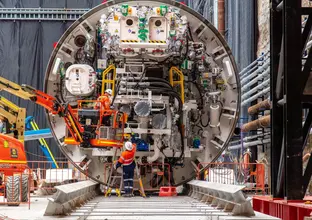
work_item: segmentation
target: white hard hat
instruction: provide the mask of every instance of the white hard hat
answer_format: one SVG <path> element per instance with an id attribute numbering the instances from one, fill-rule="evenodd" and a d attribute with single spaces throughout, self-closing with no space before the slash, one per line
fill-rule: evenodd
<path id="1" fill-rule="evenodd" d="M 128 142 L 125 142 L 125 146 L 126 150 L 131 151 L 133 148 L 133 146 L 131 142 L 130 141 L 126 141 Z"/>
<path id="2" fill-rule="evenodd" d="M 107 94 L 112 95 L 112 90 L 111 89 L 107 89 L 106 88 L 105 93 L 109 93 Z"/>

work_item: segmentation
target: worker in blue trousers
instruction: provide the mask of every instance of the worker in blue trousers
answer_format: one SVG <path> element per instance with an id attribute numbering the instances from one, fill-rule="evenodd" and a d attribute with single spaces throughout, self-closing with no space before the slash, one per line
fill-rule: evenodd
<path id="1" fill-rule="evenodd" d="M 133 183 L 134 171 L 136 164 L 134 160 L 136 150 L 136 146 L 129 141 L 126 141 L 124 145 L 126 150 L 122 152 L 120 157 L 118 161 L 115 165 L 115 169 L 117 169 L 122 166 L 123 170 L 123 177 L 125 193 L 124 197 L 132 197 L 133 195 Z"/>

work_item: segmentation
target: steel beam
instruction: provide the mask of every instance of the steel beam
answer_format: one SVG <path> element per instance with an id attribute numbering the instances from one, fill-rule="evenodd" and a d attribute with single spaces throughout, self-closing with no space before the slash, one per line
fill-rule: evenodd
<path id="1" fill-rule="evenodd" d="M 310 108 L 307 116 L 304 123 L 303 130 L 303 137 L 304 143 L 303 141 L 303 146 L 302 150 L 304 150 L 306 144 L 308 139 L 309 135 L 312 125 L 312 108 Z"/>
<path id="2" fill-rule="evenodd" d="M 284 92 L 286 96 L 286 103 L 283 108 L 285 135 L 284 142 L 285 140 L 285 168 L 286 166 L 285 175 L 285 198 L 293 200 L 303 198 L 302 181 L 302 146 L 303 142 L 302 123 L 302 107 L 301 98 L 303 90 L 302 89 L 302 74 L 297 74 L 301 72 L 302 67 L 301 32 L 301 1 L 285 0 L 283 2 L 283 24 L 284 46 Z"/>
<path id="3" fill-rule="evenodd" d="M 304 90 L 306 83 L 307 82 L 311 71 L 312 63 L 312 49 L 310 49 L 308 53 L 308 56 L 305 62 L 303 70 L 301 76 L 301 95 L 304 91 Z M 311 20 L 312 18 L 310 15 L 309 18 L 311 17 Z M 311 30 L 311 27 L 310 28 Z"/>
<path id="4" fill-rule="evenodd" d="M 312 17 L 310 16 L 309 16 L 305 25 L 302 35 L 302 46 L 301 48 L 303 52 L 308 42 L 309 37 L 311 33 L 312 21 Z"/>
<path id="5" fill-rule="evenodd" d="M 310 157 L 304 173 L 303 178 L 303 192 L 305 193 L 310 182 L 312 173 L 312 161 L 311 157 Z"/>
<path id="6" fill-rule="evenodd" d="M 303 106 L 301 107 L 306 108 L 310 108 L 312 103 L 312 95 L 303 95 L 302 98 Z"/>
<path id="7" fill-rule="evenodd" d="M 272 7 L 270 13 L 271 32 L 270 37 L 270 58 L 270 85 L 271 89 L 270 91 L 270 95 L 272 103 L 271 114 L 271 181 L 272 193 L 273 197 L 283 197 L 283 195 L 277 192 L 277 188 L 281 188 L 283 186 L 277 186 L 279 169 L 279 164 L 281 152 L 282 143 L 283 135 L 283 114 L 282 108 L 278 106 L 278 100 L 276 91 L 279 65 L 279 57 L 281 49 L 282 31 L 282 14 L 275 10 L 278 4 L 275 0 L 271 0 Z M 282 84 L 282 80 L 280 77 L 280 84 Z"/>
<path id="8" fill-rule="evenodd" d="M 302 7 L 301 11 L 302 15 L 310 15 L 312 12 L 312 8 L 310 7 Z"/>

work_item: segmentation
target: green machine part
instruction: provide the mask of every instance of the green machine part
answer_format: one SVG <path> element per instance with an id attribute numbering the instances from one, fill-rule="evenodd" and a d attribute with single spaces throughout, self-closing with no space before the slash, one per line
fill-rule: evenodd
<path id="1" fill-rule="evenodd" d="M 127 16 L 128 14 L 128 8 L 129 8 L 128 4 L 123 4 L 121 7 L 121 12 L 123 16 Z"/>
<path id="2" fill-rule="evenodd" d="M 160 5 L 160 12 L 161 16 L 165 16 L 166 15 L 168 11 L 168 7 L 164 5 Z"/>

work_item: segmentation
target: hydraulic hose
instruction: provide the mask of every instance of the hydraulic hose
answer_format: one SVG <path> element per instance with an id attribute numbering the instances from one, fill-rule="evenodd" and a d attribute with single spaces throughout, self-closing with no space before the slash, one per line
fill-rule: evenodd
<path id="1" fill-rule="evenodd" d="M 119 81 L 116 87 L 117 87 L 114 95 L 110 106 L 113 106 L 115 100 L 118 93 L 119 93 L 120 85 L 120 81 Z"/>
<path id="2" fill-rule="evenodd" d="M 204 104 L 203 95 L 202 94 L 199 86 L 198 83 L 197 83 L 193 81 L 186 81 L 184 82 L 191 83 L 194 85 L 195 85 L 195 86 L 198 91 L 200 96 L 200 100 L 201 104 L 200 103 L 199 109 L 203 109 Z"/>

